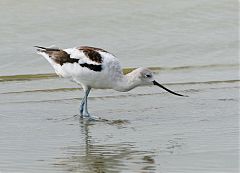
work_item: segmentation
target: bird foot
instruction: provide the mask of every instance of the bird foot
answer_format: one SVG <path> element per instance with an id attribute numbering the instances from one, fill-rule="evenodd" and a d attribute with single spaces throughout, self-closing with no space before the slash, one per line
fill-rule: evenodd
<path id="1" fill-rule="evenodd" d="M 101 118 L 96 116 L 92 116 L 89 114 L 85 114 L 87 115 L 83 114 L 82 113 L 81 118 L 91 121 L 97 121 L 101 120 Z"/>
<path id="2" fill-rule="evenodd" d="M 91 121 L 100 121 L 102 119 L 100 117 L 94 116 L 90 116 L 88 120 Z"/>

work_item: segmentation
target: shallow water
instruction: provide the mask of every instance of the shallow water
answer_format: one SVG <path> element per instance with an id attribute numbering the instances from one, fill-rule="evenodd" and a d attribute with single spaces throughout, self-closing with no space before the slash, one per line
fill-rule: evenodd
<path id="1" fill-rule="evenodd" d="M 173 96 L 155 87 L 141 87 L 127 93 L 120 93 L 110 90 L 94 90 L 91 94 L 89 100 L 90 111 L 94 115 L 100 116 L 109 121 L 97 122 L 89 122 L 79 119 L 78 108 L 82 92 L 76 88 L 63 88 L 67 81 L 56 78 L 52 79 L 1 82 L 1 92 L 0 117 L 1 121 L 0 134 L 0 167 L 2 172 L 134 172 L 234 172 L 238 172 L 238 102 L 239 80 L 200 81 L 195 83 L 184 82 L 180 83 L 164 84 L 175 91 L 191 96 L 187 98 Z M 27 86 L 24 90 L 15 86 Z M 54 84 L 59 84 L 56 91 Z M 160 72 L 156 77 L 160 80 Z M 51 82 L 52 85 L 44 85 Z"/>
<path id="2" fill-rule="evenodd" d="M 119 1 L 91 1 L 87 2 L 71 1 L 12 1 L 0 1 L 0 15 L 3 16 L 0 22 L 0 54 L 0 169 L 0 173 L 67 172 L 130 172 L 195 173 L 239 173 L 239 108 L 239 84 L 238 43 L 237 2 L 227 0 L 209 1 L 205 0 L 187 1 L 130 1 L 123 3 Z M 37 45 L 47 46 L 54 44 L 63 48 L 81 45 L 90 45 L 104 48 L 115 54 L 121 60 L 123 67 L 134 67 L 143 66 L 152 67 L 158 81 L 174 91 L 188 95 L 188 98 L 178 97 L 165 92 L 155 87 L 141 87 L 126 93 L 121 93 L 111 90 L 93 90 L 90 95 L 89 102 L 89 110 L 94 115 L 99 116 L 109 121 L 95 122 L 88 122 L 80 119 L 78 113 L 79 102 L 83 95 L 82 91 L 79 86 L 67 80 L 58 78 L 54 74 L 49 64 L 35 53 L 32 46 Z"/>

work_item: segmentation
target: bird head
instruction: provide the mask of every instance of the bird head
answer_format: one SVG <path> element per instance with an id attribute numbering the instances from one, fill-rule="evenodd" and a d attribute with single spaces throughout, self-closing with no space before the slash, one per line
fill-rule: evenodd
<path id="1" fill-rule="evenodd" d="M 154 79 L 154 75 L 152 71 L 147 68 L 139 68 L 133 71 L 135 78 L 135 80 L 137 80 L 140 86 L 141 85 L 154 85 L 159 87 L 167 91 L 172 94 L 179 96 L 182 96 L 187 97 L 187 96 L 180 94 L 177 93 L 172 91 L 169 89 L 165 87 L 159 83 Z"/>

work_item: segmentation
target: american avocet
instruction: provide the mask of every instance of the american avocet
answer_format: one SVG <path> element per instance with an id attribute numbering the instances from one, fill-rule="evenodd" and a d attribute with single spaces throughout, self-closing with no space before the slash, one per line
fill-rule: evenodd
<path id="1" fill-rule="evenodd" d="M 96 119 L 97 118 L 89 115 L 87 104 L 87 99 L 91 88 L 104 89 L 113 89 L 117 91 L 124 92 L 128 91 L 138 86 L 145 85 L 154 85 L 158 86 L 171 93 L 180 96 L 185 96 L 174 92 L 166 88 L 154 80 L 153 73 L 149 69 L 145 68 L 139 68 L 134 70 L 126 75 L 124 75 L 119 61 L 114 55 L 102 49 L 93 47 L 84 46 L 76 48 L 61 49 L 57 48 L 47 48 L 38 46 L 34 46 L 38 48 L 37 53 L 41 55 L 48 60 L 53 67 L 55 71 L 59 76 L 71 79 L 72 80 L 81 85 L 85 93 L 85 95 L 81 102 L 80 107 L 80 111 L 81 117 L 92 119 Z"/>

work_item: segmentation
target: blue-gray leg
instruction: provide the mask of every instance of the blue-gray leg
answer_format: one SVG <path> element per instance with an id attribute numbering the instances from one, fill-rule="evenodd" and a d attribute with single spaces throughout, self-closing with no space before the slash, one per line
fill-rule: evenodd
<path id="1" fill-rule="evenodd" d="M 80 105 L 80 112 L 82 117 L 90 117 L 90 115 L 88 111 L 87 104 L 87 98 L 90 92 L 91 88 L 90 87 L 87 87 L 86 91 L 85 89 L 85 95 Z"/>
<path id="2" fill-rule="evenodd" d="M 82 100 L 80 104 L 80 115 L 83 116 L 83 112 L 85 101 L 85 95 L 84 98 Z"/>

